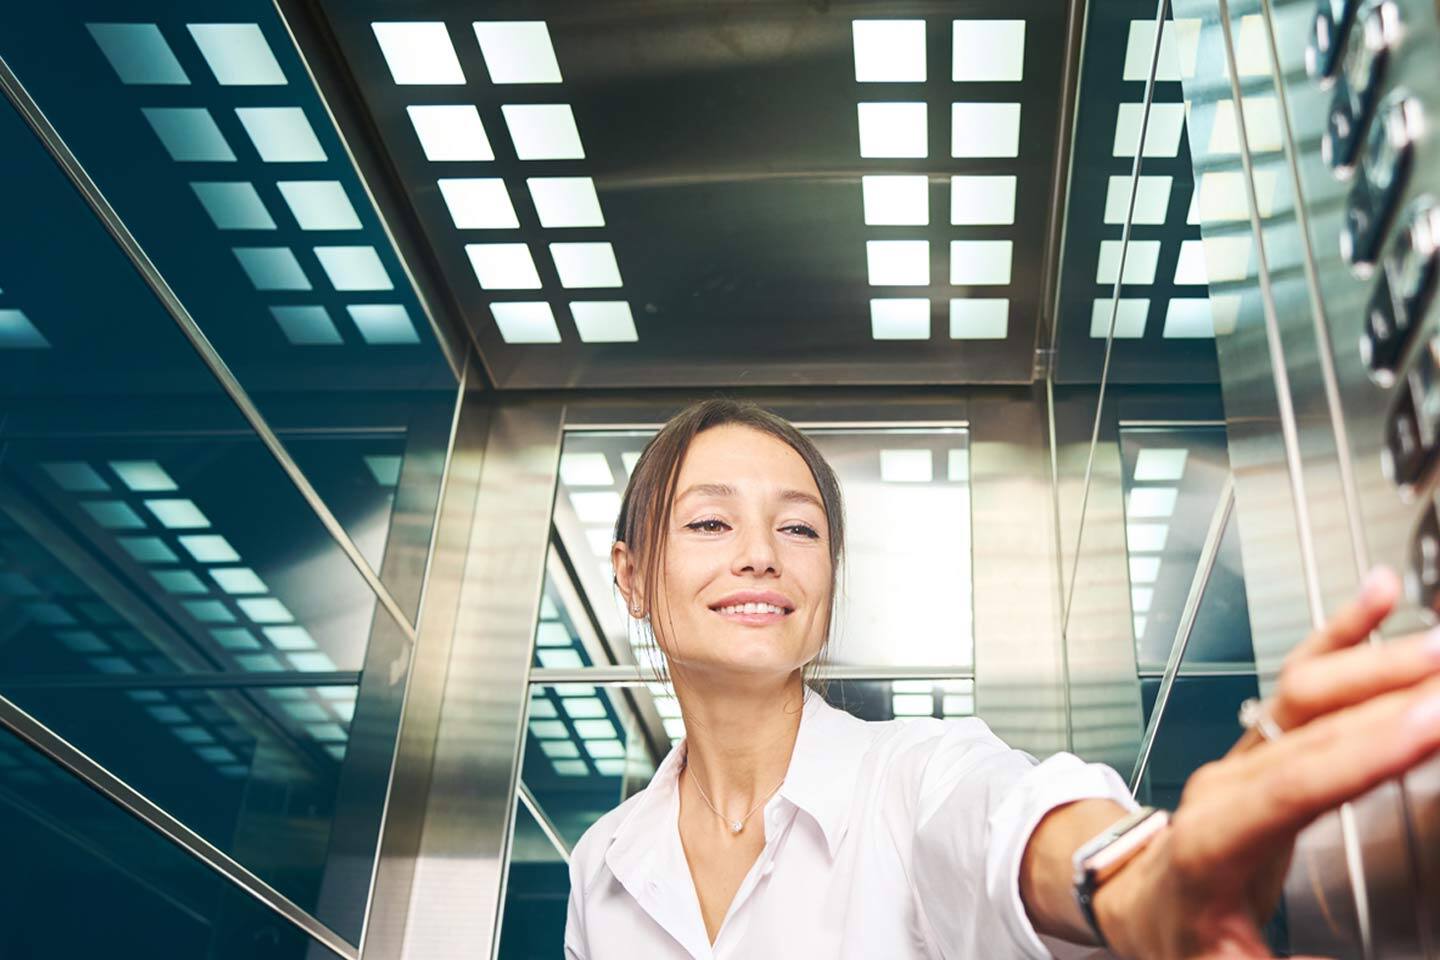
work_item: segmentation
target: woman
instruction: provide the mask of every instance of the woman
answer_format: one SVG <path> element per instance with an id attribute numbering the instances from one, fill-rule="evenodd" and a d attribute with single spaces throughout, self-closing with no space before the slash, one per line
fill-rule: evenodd
<path id="1" fill-rule="evenodd" d="M 828 640 L 844 531 L 838 482 L 813 444 L 787 422 L 752 405 L 714 399 L 681 411 L 652 441 L 634 469 L 619 518 L 612 555 L 618 591 L 663 651 L 688 733 L 663 761 L 649 786 L 592 825 L 573 852 L 566 954 L 576 960 L 683 958 L 992 958 L 1068 956 L 1104 943 L 1120 957 L 1270 956 L 1258 927 L 1274 910 L 1296 832 L 1318 815 L 1417 764 L 1440 747 L 1440 646 L 1435 635 L 1398 640 L 1378 649 L 1359 642 L 1389 613 L 1399 593 L 1393 573 L 1370 576 L 1358 599 L 1294 651 L 1256 725 L 1224 759 L 1195 772 L 1169 825 L 1157 814 L 1113 843 L 1103 834 L 1135 808 L 1116 773 L 1062 753 L 1041 763 L 1005 747 L 978 719 L 864 722 L 829 706 L 803 682 Z M 1078 897 L 1073 859 L 1079 850 L 1086 868 Z"/>

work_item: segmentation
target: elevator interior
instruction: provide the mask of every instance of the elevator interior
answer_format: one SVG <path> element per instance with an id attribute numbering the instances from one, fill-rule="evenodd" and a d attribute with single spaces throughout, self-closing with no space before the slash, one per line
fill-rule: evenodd
<path id="1" fill-rule="evenodd" d="M 1151 802 L 1174 805 L 1187 775 L 1233 742 L 1237 704 L 1269 687 L 1282 656 L 1382 562 L 1406 572 L 1409 599 L 1386 636 L 1417 628 L 1440 609 L 1440 523 L 1431 480 L 1440 433 L 1440 345 L 1432 304 L 1440 246 L 1437 9 L 1425 0 L 888 2 L 496 1 L 264 0 L 75 2 L 0 9 L 0 851 L 0 958 L 130 953 L 181 957 L 556 957 L 565 915 L 568 851 L 594 818 L 640 788 L 684 728 L 675 699 L 650 673 L 656 653 L 628 631 L 609 579 L 607 538 L 630 467 L 657 425 L 687 401 L 721 392 L 753 398 L 805 426 L 842 476 L 853 534 L 827 697 L 864 718 L 978 715 L 1013 745 L 1040 755 L 1064 748 L 1113 765 Z M 1271 934 L 1287 950 L 1360 958 L 1440 957 L 1440 769 L 1432 765 L 1305 832 Z"/>

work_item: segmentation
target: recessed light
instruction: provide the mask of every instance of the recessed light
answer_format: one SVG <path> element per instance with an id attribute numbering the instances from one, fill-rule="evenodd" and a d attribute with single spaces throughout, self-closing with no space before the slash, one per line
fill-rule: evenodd
<path id="1" fill-rule="evenodd" d="M 1013 175 L 959 175 L 950 177 L 951 189 L 950 224 L 955 225 L 1008 225 L 1014 223 L 1017 178 Z"/>
<path id="2" fill-rule="evenodd" d="M 290 247 L 236 247 L 233 252 L 255 288 L 260 291 L 283 290 L 310 290 L 312 285 Z"/>
<path id="3" fill-rule="evenodd" d="M 950 284 L 955 285 L 997 285 L 1010 283 L 1013 247 L 1013 242 L 1009 240 L 962 241 L 953 239 L 950 243 Z"/>
<path id="4" fill-rule="evenodd" d="M 351 304 L 346 309 L 365 342 L 370 345 L 416 344 L 420 341 L 407 309 L 403 304 Z"/>
<path id="5" fill-rule="evenodd" d="M 593 179 L 589 177 L 544 177 L 527 179 L 527 184 L 541 224 L 545 229 L 564 228 L 597 227 L 605 226 Z"/>
<path id="6" fill-rule="evenodd" d="M 482 289 L 489 290 L 514 289 L 540 289 L 542 285 L 527 245 L 523 243 L 465 244 L 465 250 Z"/>
<path id="7" fill-rule="evenodd" d="M 1166 20 L 1162 26 L 1160 48 L 1155 77 L 1156 81 L 1171 82 L 1192 78 L 1195 72 L 1201 21 L 1195 18 L 1183 18 L 1176 20 Z M 1154 57 L 1155 19 L 1135 19 L 1130 21 L 1122 78 L 1127 81 L 1146 81 L 1150 74 L 1150 66 Z"/>
<path id="8" fill-rule="evenodd" d="M 236 157 L 208 110 L 204 108 L 143 108 L 142 113 L 173 160 L 180 162 L 234 162 Z"/>
<path id="9" fill-rule="evenodd" d="M 880 454 L 880 471 L 882 482 L 913 482 L 927 483 L 933 481 L 933 452 L 928 449 L 881 449 Z"/>
<path id="10" fill-rule="evenodd" d="M 952 80 L 958 82 L 1015 82 L 1023 79 L 1025 20 L 958 20 L 953 21 L 952 44 Z"/>
<path id="11" fill-rule="evenodd" d="M 1125 256 L 1123 284 L 1153 284 L 1161 245 L 1159 240 L 1138 240 L 1131 238 Z M 1097 260 L 1096 284 L 1113 285 L 1120 271 L 1121 240 L 1102 240 Z"/>
<path id="12" fill-rule="evenodd" d="M 1215 325 L 1209 298 L 1172 298 L 1168 304 L 1163 333 L 1164 338 L 1185 339 L 1209 339 L 1215 336 Z"/>
<path id="13" fill-rule="evenodd" d="M 1149 298 L 1121 298 L 1118 307 L 1115 311 L 1114 334 L 1115 339 L 1134 339 L 1143 337 L 1146 325 L 1150 303 Z M 1091 338 L 1105 339 L 1109 335 L 1113 300 L 1108 297 L 1094 299 L 1093 303 L 1090 333 Z"/>
<path id="14" fill-rule="evenodd" d="M 852 25 L 856 82 L 925 82 L 927 73 L 926 64 L 925 20 L 864 20 L 856 19 Z"/>
<path id="15" fill-rule="evenodd" d="M 441 22 L 375 22 L 371 26 L 397 85 L 447 85 L 464 84 L 466 80 L 445 24 Z"/>
<path id="16" fill-rule="evenodd" d="M 861 177 L 864 221 L 867 225 L 929 225 L 929 181 L 926 175 L 865 175 Z"/>
<path id="17" fill-rule="evenodd" d="M 190 186 L 217 228 L 223 230 L 271 230 L 276 228 L 276 224 L 251 182 L 192 182 Z"/>
<path id="18" fill-rule="evenodd" d="M 506 104 L 501 107 L 518 158 L 524 160 L 583 159 L 585 155 L 571 107 L 567 104 Z"/>
<path id="19" fill-rule="evenodd" d="M 563 82 L 547 26 L 543 21 L 482 21 L 474 23 L 475 34 L 493 84 L 546 84 Z"/>
<path id="20" fill-rule="evenodd" d="M 550 305 L 546 302 L 499 302 L 490 304 L 490 310 L 505 343 L 558 343 L 561 339 Z"/>
<path id="21" fill-rule="evenodd" d="M 1185 116 L 1184 103 L 1153 102 L 1146 127 L 1144 157 L 1175 157 L 1178 153 Z M 1140 103 L 1120 103 L 1117 109 L 1116 130 L 1111 154 L 1116 157 L 1133 157 L 1139 138 L 1144 105 Z"/>
<path id="22" fill-rule="evenodd" d="M 928 298 L 884 298 L 870 300 L 872 338 L 878 340 L 926 340 L 930 337 L 931 306 Z"/>
<path id="23" fill-rule="evenodd" d="M 503 179 L 493 178 L 447 178 L 438 180 L 439 189 L 457 229 L 518 229 L 519 223 Z"/>
<path id="24" fill-rule="evenodd" d="M 285 85 L 287 80 L 258 24 L 252 23 L 221 23 L 203 24 L 191 23 L 187 28 L 219 84 L 227 86 L 248 86 Z"/>
<path id="25" fill-rule="evenodd" d="M 577 301 L 569 305 L 581 342 L 635 342 L 638 338 L 629 303 L 625 301 Z"/>
<path id="26" fill-rule="evenodd" d="M 285 163 L 292 162 L 323 162 L 327 156 L 303 110 L 298 107 L 241 107 L 235 111 L 261 158 L 265 162 Z"/>
<path id="27" fill-rule="evenodd" d="M 858 104 L 859 148 L 861 158 L 927 158 L 928 151 L 927 104 L 923 102 L 876 102 Z"/>
<path id="28" fill-rule="evenodd" d="M 157 25 L 153 23 L 87 23 L 86 28 L 123 83 L 129 85 L 188 85 L 190 81 Z"/>
<path id="29" fill-rule="evenodd" d="M 1160 225 L 1166 222 L 1173 177 L 1168 175 L 1141 175 L 1136 185 L 1132 223 L 1144 225 Z M 1124 224 L 1129 203 L 1131 177 L 1127 175 L 1114 175 L 1109 178 L 1105 203 L 1104 224 Z"/>
<path id="30" fill-rule="evenodd" d="M 326 308 L 321 305 L 292 305 L 288 306 L 271 306 L 270 311 L 290 344 L 302 346 L 339 344 L 343 341 Z"/>
<path id="31" fill-rule="evenodd" d="M 406 109 L 427 160 L 435 162 L 491 161 L 495 158 L 476 106 L 469 104 L 452 105 L 411 105 Z"/>
<path id="32" fill-rule="evenodd" d="M 566 242 L 548 244 L 562 286 L 566 288 L 610 288 L 622 286 L 622 281 L 612 246 L 609 242 Z"/>
<path id="33" fill-rule="evenodd" d="M 302 230 L 359 230 L 363 226 L 342 184 L 334 180 L 315 181 L 278 181 L 277 186 Z"/>
<path id="34" fill-rule="evenodd" d="M 1133 478 L 1134 482 L 1177 481 L 1182 478 L 1188 457 L 1188 448 L 1145 448 L 1138 452 Z"/>
<path id="35" fill-rule="evenodd" d="M 958 102 L 951 105 L 952 123 L 951 156 L 955 158 L 1001 158 L 1018 156 L 1021 107 L 1020 103 Z"/>
<path id="36" fill-rule="evenodd" d="M 318 246 L 314 248 L 315 254 L 329 278 L 336 291 L 380 291 L 393 289 L 393 283 L 375 247 L 364 245 L 350 246 Z"/>
<path id="37" fill-rule="evenodd" d="M 869 283 L 873 286 L 910 285 L 924 286 L 930 284 L 930 265 L 929 242 L 924 240 L 909 240 L 887 241 L 871 240 L 866 242 L 868 274 Z"/>
<path id="38" fill-rule="evenodd" d="M 1008 331 L 1009 298 L 952 298 L 949 303 L 950 339 L 1004 339 Z"/>

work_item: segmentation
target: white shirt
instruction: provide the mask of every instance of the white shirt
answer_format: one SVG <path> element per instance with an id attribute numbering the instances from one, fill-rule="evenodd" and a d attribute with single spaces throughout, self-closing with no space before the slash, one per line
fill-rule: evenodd
<path id="1" fill-rule="evenodd" d="M 1008 748 L 978 719 L 864 722 L 808 693 L 786 779 L 746 830 L 763 825 L 766 844 L 740 886 L 711 946 L 680 838 L 678 776 L 686 742 L 673 746 L 647 787 L 596 822 L 575 846 L 570 863 L 571 888 L 565 942 L 566 960 L 744 960 L 773 957 L 788 960 L 935 960 L 992 960 L 1093 955 L 1096 951 L 1040 937 L 1028 919 L 1019 895 L 1020 861 L 1031 833 L 1045 814 L 1059 805 L 1084 798 L 1107 798 L 1135 809 L 1125 785 L 1113 770 L 1061 753 L 1038 765 L 1030 755 Z"/>

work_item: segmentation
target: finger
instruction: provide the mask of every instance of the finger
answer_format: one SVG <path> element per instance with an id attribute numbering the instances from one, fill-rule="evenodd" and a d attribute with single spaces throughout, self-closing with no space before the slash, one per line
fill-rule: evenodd
<path id="1" fill-rule="evenodd" d="M 1440 669 L 1440 629 L 1379 645 L 1362 645 L 1292 663 L 1281 675 L 1269 704 L 1272 719 L 1283 729 L 1290 730 L 1331 712 L 1368 700 L 1387 692 L 1412 686 L 1435 675 Z"/>
<path id="2" fill-rule="evenodd" d="M 1368 636 L 1389 614 L 1400 597 L 1401 585 L 1399 577 L 1388 567 L 1375 567 L 1366 577 L 1356 598 L 1342 608 L 1321 627 L 1294 648 L 1286 661 L 1295 662 L 1356 644 Z"/>
<path id="3" fill-rule="evenodd" d="M 1192 779 L 1175 817 L 1194 821 L 1186 833 L 1192 863 L 1202 870 L 1244 861 L 1285 841 L 1325 811 L 1360 796 L 1381 783 L 1404 772 L 1440 748 L 1440 678 L 1406 690 L 1392 692 L 1326 716 L 1248 752 L 1202 768 Z"/>

